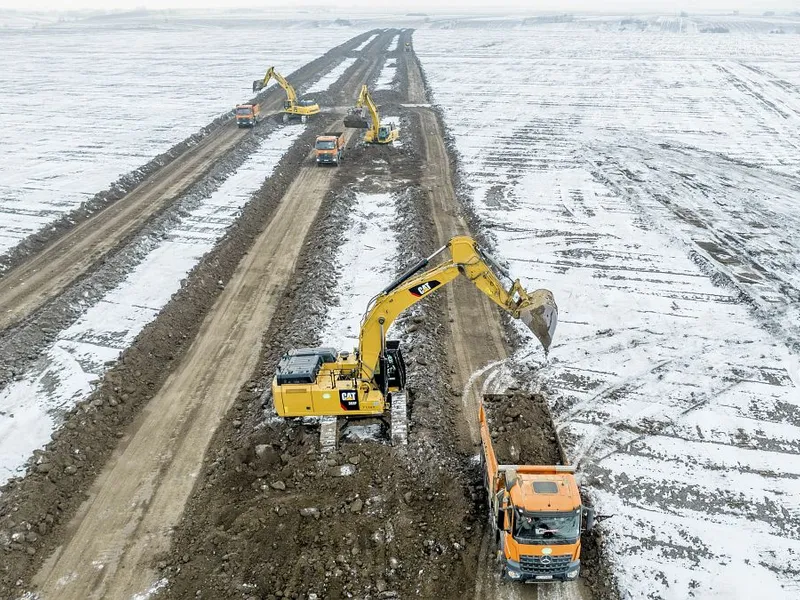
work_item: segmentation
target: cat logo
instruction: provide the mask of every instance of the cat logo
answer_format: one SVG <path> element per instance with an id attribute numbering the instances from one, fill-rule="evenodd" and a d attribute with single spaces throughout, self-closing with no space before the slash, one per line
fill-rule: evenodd
<path id="1" fill-rule="evenodd" d="M 431 280 L 431 281 L 424 283 L 410 289 L 411 294 L 417 297 L 421 297 L 434 289 L 440 285 L 440 282 L 436 280 Z"/>
<path id="2" fill-rule="evenodd" d="M 357 394 L 357 390 L 339 390 L 340 398 L 340 405 L 342 409 L 346 411 L 355 410 L 359 410 L 359 403 Z"/>

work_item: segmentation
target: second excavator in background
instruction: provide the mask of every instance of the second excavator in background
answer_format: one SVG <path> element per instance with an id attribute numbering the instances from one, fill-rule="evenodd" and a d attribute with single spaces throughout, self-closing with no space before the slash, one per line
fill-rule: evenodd
<path id="1" fill-rule="evenodd" d="M 393 124 L 389 123 L 381 124 L 377 108 L 368 90 L 367 86 L 363 84 L 356 105 L 343 120 L 346 128 L 368 129 L 364 136 L 364 143 L 390 144 L 399 138 L 399 129 Z M 366 120 L 369 115 L 370 121 Z"/>
<path id="2" fill-rule="evenodd" d="M 405 390 L 406 368 L 398 340 L 386 340 L 387 330 L 401 313 L 424 298 L 463 275 L 502 309 L 528 326 L 545 350 L 549 349 L 557 322 L 557 307 L 551 292 L 543 289 L 528 293 L 517 280 L 507 289 L 494 272 L 503 270 L 482 253 L 472 237 L 458 236 L 428 258 L 420 261 L 371 300 L 361 323 L 358 347 L 354 353 L 328 348 L 309 348 L 293 350 L 282 356 L 271 387 L 276 413 L 283 417 L 335 417 L 344 417 L 384 416 L 388 411 L 393 445 L 407 443 L 406 402 Z M 448 249 L 450 258 L 423 271 L 435 257 Z"/>
<path id="3" fill-rule="evenodd" d="M 263 79 L 253 81 L 253 92 L 259 92 L 267 86 L 270 80 L 274 78 L 278 84 L 282 87 L 286 94 L 287 98 L 284 102 L 284 113 L 283 117 L 284 123 L 291 118 L 299 118 L 304 124 L 308 117 L 320 113 L 320 106 L 312 99 L 299 100 L 293 86 L 281 75 L 276 71 L 274 67 L 270 67 L 267 71 Z"/>

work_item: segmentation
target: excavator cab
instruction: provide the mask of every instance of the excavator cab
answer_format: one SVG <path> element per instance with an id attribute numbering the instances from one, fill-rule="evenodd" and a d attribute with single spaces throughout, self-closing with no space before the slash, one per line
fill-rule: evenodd
<path id="1" fill-rule="evenodd" d="M 389 124 L 387 125 L 380 125 L 378 132 L 378 142 L 384 142 L 390 139 L 395 128 L 394 124 Z"/>

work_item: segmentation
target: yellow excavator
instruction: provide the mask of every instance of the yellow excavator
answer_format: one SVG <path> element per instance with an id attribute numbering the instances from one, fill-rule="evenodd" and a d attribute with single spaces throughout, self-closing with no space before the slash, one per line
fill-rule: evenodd
<path id="1" fill-rule="evenodd" d="M 300 118 L 301 122 L 305 123 L 308 117 L 320 113 L 320 106 L 312 100 L 298 100 L 297 95 L 292 85 L 281 75 L 276 71 L 274 67 L 270 67 L 267 71 L 263 79 L 253 81 L 253 92 L 258 92 L 266 87 L 273 77 L 286 93 L 287 98 L 284 102 L 284 110 L 283 121 L 285 122 L 292 118 Z"/>
<path id="2" fill-rule="evenodd" d="M 370 94 L 366 85 L 363 85 L 360 92 L 355 108 L 351 109 L 349 113 L 344 120 L 344 125 L 349 128 L 368 129 L 364 137 L 364 143 L 390 144 L 399 138 L 399 129 L 393 124 L 381 124 L 377 108 Z M 368 111 L 371 123 L 367 121 L 367 113 Z"/>
<path id="3" fill-rule="evenodd" d="M 276 413 L 282 417 L 334 417 L 343 416 L 383 416 L 389 410 L 392 444 L 406 444 L 407 438 L 405 383 L 406 369 L 398 340 L 386 340 L 387 329 L 402 312 L 462 275 L 505 311 L 528 326 L 547 352 L 557 324 L 557 308 L 551 291 L 542 289 L 528 293 L 517 279 L 506 289 L 494 271 L 504 272 L 482 252 L 471 237 L 459 236 L 451 239 L 448 244 L 426 259 L 421 260 L 372 299 L 362 320 L 358 347 L 355 353 L 328 348 L 307 348 L 291 350 L 280 359 L 272 385 L 272 392 Z M 450 258 L 426 269 L 433 259 L 445 250 L 449 250 Z"/>

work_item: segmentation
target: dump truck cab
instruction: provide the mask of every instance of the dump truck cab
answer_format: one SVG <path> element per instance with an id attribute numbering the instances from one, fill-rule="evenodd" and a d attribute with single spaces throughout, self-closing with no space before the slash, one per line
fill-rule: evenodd
<path id="1" fill-rule="evenodd" d="M 240 104 L 236 106 L 235 113 L 236 122 L 238 127 L 253 127 L 257 124 L 260 111 L 259 104 L 255 103 L 256 104 Z"/>
<path id="2" fill-rule="evenodd" d="M 504 576 L 511 580 L 544 582 L 551 581 L 567 581 L 577 579 L 580 571 L 580 538 L 584 519 L 589 517 L 589 511 L 583 508 L 578 488 L 571 467 L 520 466 L 500 470 L 497 476 L 498 487 L 492 509 L 496 511 L 496 533 L 502 555 Z"/>
<path id="3" fill-rule="evenodd" d="M 345 140 L 344 132 L 328 132 L 316 137 L 315 145 L 315 154 L 317 165 L 329 164 L 338 165 L 342 161 L 346 141 Z"/>

